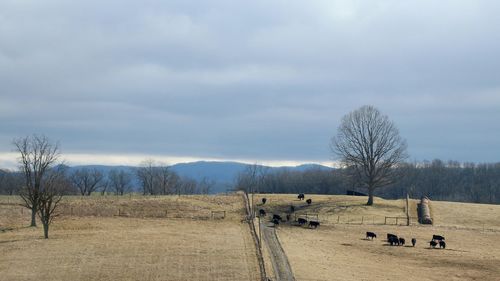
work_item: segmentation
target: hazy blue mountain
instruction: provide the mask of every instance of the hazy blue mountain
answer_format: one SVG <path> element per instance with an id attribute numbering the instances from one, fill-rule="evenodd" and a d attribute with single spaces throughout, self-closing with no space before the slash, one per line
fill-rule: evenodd
<path id="1" fill-rule="evenodd" d="M 182 163 L 176 164 L 171 166 L 171 169 L 177 173 L 182 177 L 191 178 L 200 181 L 205 178 L 209 180 L 213 180 L 216 184 L 211 192 L 216 193 L 224 192 L 231 188 L 237 175 L 246 169 L 250 165 L 237 162 L 207 161 L 197 161 L 199 162 Z M 97 169 L 106 174 L 113 169 L 119 170 L 123 170 L 134 173 L 134 172 L 137 167 L 131 166 L 117 166 L 95 165 L 87 165 L 83 166 L 73 166 L 68 168 L 68 172 L 70 173 L 79 168 L 84 168 Z M 327 170 L 332 168 L 316 164 L 306 164 L 294 167 L 267 167 L 269 172 L 285 169 L 301 171 L 312 169 L 322 169 Z M 138 188 L 139 184 L 136 179 L 133 184 Z"/>

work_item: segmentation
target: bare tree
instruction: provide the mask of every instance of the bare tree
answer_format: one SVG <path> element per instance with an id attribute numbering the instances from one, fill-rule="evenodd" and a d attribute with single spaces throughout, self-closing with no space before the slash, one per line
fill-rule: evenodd
<path id="1" fill-rule="evenodd" d="M 115 170 L 111 170 L 108 175 L 111 188 L 113 189 L 116 195 L 124 195 L 124 193 L 129 192 L 131 189 L 131 183 L 132 179 L 131 174 L 127 172 L 122 170 L 119 171 Z"/>
<path id="2" fill-rule="evenodd" d="M 105 184 L 105 178 L 103 174 L 98 170 L 94 168 L 92 169 L 82 168 L 74 171 L 70 177 L 71 181 L 75 187 L 79 190 L 82 196 L 87 196 L 91 195 L 91 193 L 96 191 L 100 188 Z"/>
<path id="3" fill-rule="evenodd" d="M 40 135 L 33 135 L 16 139 L 12 142 L 20 154 L 19 160 L 20 168 L 25 180 L 24 185 L 20 190 L 19 193 L 23 201 L 23 205 L 31 210 L 32 214 L 31 219 L 31 226 L 36 226 L 36 216 L 40 203 L 41 193 L 43 186 L 42 180 L 49 169 L 53 166 L 60 156 L 59 147 L 57 143 L 52 143 L 46 136 Z"/>
<path id="4" fill-rule="evenodd" d="M 61 165 L 57 167 L 50 169 L 43 178 L 42 181 L 43 182 L 40 194 L 39 205 L 38 210 L 38 214 L 43 226 L 45 239 L 48 239 L 49 227 L 53 220 L 57 215 L 55 212 L 65 193 L 69 184 L 65 176 L 64 168 Z"/>
<path id="5" fill-rule="evenodd" d="M 210 192 L 216 184 L 216 182 L 205 177 L 198 183 L 198 192 L 201 194 L 209 194 Z"/>
<path id="6" fill-rule="evenodd" d="M 155 188 L 154 184 L 155 178 L 155 169 L 156 165 L 155 161 L 151 159 L 147 159 L 141 163 L 141 165 L 137 170 L 137 176 L 142 186 L 143 191 L 143 195 L 145 195 L 149 194 L 154 195 L 155 193 Z"/>
<path id="7" fill-rule="evenodd" d="M 164 195 L 168 194 L 173 193 L 174 189 L 173 182 L 173 174 L 167 166 L 159 166 L 154 169 L 154 178 L 155 186 L 158 190 L 159 193 Z"/>
<path id="8" fill-rule="evenodd" d="M 191 178 L 182 178 L 180 184 L 181 191 L 179 194 L 181 193 L 186 194 L 195 194 L 197 189 L 197 185 L 198 185 L 197 181 Z"/>
<path id="9" fill-rule="evenodd" d="M 236 189 L 245 191 L 246 194 L 251 193 L 251 210 L 254 215 L 255 204 L 254 199 L 254 193 L 256 192 L 258 193 L 260 188 L 263 184 L 266 178 L 268 171 L 268 167 L 256 164 L 248 165 L 245 170 L 239 173 L 236 179 Z"/>
<path id="10" fill-rule="evenodd" d="M 407 146 L 405 141 L 400 137 L 399 132 L 395 125 L 386 115 L 382 115 L 379 110 L 372 106 L 364 106 L 344 116 L 338 129 L 337 134 L 332 140 L 331 147 L 334 153 L 339 157 L 344 167 L 350 168 L 356 180 L 363 186 L 368 189 L 368 200 L 367 205 L 373 205 L 374 189 L 392 184 L 395 178 L 394 173 L 396 171 L 395 167 L 407 158 L 406 150 Z"/>
<path id="11" fill-rule="evenodd" d="M 17 172 L 13 172 L 8 170 L 0 170 L 0 194 L 12 195 L 19 190 L 23 185 L 24 180 L 21 174 Z"/>

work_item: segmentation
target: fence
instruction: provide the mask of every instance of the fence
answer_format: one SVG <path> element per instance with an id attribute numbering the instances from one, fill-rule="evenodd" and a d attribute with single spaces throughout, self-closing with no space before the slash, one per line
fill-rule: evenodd
<path id="1" fill-rule="evenodd" d="M 370 215 L 362 216 L 336 215 L 321 214 L 315 213 L 294 213 L 294 219 L 296 222 L 298 218 L 304 218 L 308 220 L 314 219 L 323 223 L 330 224 L 356 224 L 361 225 L 365 224 L 370 225 L 407 225 L 407 217 L 399 216 L 401 217 L 391 216 L 368 216 Z M 410 217 L 409 221 L 410 225 L 414 225 L 418 223 L 418 218 L 414 217 Z"/>
<path id="2" fill-rule="evenodd" d="M 147 218 L 159 218 L 182 219 L 207 220 L 212 219 L 226 219 L 226 210 L 217 210 L 215 211 L 207 209 L 191 208 L 172 209 L 162 208 L 137 208 L 122 206 L 105 206 L 85 207 L 66 205 L 62 204 L 57 211 L 59 215 L 66 216 L 87 217 L 85 216 L 108 217 L 113 217 L 117 216 L 122 217 Z"/>

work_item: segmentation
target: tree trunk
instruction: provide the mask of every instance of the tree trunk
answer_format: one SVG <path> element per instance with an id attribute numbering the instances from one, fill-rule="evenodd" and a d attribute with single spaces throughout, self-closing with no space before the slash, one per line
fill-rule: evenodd
<path id="1" fill-rule="evenodd" d="M 49 225 L 47 223 L 43 223 L 44 234 L 44 238 L 47 239 L 48 239 L 48 237 Z"/>
<path id="2" fill-rule="evenodd" d="M 34 227 L 38 226 L 36 224 L 36 214 L 37 212 L 36 207 L 32 207 L 31 210 L 32 214 L 31 215 L 31 223 L 30 227 Z"/>
<path id="3" fill-rule="evenodd" d="M 373 194 L 374 188 L 370 187 L 368 187 L 368 200 L 367 205 L 369 206 L 373 205 Z"/>

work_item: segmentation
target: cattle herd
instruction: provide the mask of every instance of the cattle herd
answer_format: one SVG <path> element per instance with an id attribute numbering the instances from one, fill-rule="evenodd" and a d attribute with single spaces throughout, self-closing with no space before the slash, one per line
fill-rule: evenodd
<path id="1" fill-rule="evenodd" d="M 394 234 L 388 233 L 387 236 L 387 242 L 392 246 L 404 246 L 406 241 L 403 237 L 398 237 L 398 236 Z M 445 249 L 446 247 L 445 237 L 440 235 L 433 235 L 432 239 L 429 243 L 430 247 L 435 248 L 438 244 L 440 248 Z M 366 239 L 368 240 L 372 240 L 377 237 L 376 233 L 368 231 L 367 233 L 366 231 Z M 416 243 L 416 238 L 412 238 L 411 241 L 413 247 L 415 247 Z"/>
<path id="2" fill-rule="evenodd" d="M 394 246 L 404 246 L 406 242 L 405 238 L 396 236 L 395 234 L 387 233 L 387 241 L 389 245 Z M 433 235 L 432 239 L 429 243 L 431 248 L 436 248 L 439 244 L 439 248 L 445 249 L 446 245 L 445 238 L 440 235 Z M 320 226 L 320 222 L 316 220 L 312 220 L 308 221 L 307 219 L 299 217 L 297 221 L 298 226 L 308 225 L 309 228 L 316 228 Z M 285 220 L 278 214 L 273 214 L 271 221 L 276 227 L 278 225 Z M 368 231 L 366 234 L 366 240 L 372 240 L 377 237 L 376 233 Z M 291 205 L 290 208 L 290 212 L 286 214 L 286 221 L 290 221 L 291 213 L 295 213 L 295 206 Z M 259 209 L 259 217 L 265 217 L 267 212 L 263 209 Z M 305 195 L 301 193 L 296 197 L 301 201 L 305 199 Z M 412 246 L 415 247 L 417 241 L 416 238 L 412 238 L 411 241 Z M 312 205 L 312 200 L 307 198 L 306 202 L 308 205 Z M 266 198 L 262 198 L 262 205 L 266 204 L 267 200 Z"/>
<path id="3" fill-rule="evenodd" d="M 316 220 L 312 220 L 308 221 L 308 220 L 303 218 L 299 218 L 298 217 L 297 222 L 299 226 L 308 225 L 309 228 L 316 228 L 320 226 L 320 222 Z M 273 214 L 271 221 L 274 225 L 275 226 L 279 225 L 280 223 L 285 221 L 281 216 L 277 214 Z M 290 205 L 290 208 L 286 215 L 286 221 L 290 221 L 291 217 L 291 214 L 295 212 L 296 208 L 294 205 Z M 306 200 L 306 204 L 311 205 L 312 203 L 312 199 L 309 199 L 305 200 L 305 194 L 301 193 L 297 195 L 298 201 Z M 264 218 L 267 214 L 265 210 L 260 208 L 259 212 L 259 216 Z M 262 205 L 265 205 L 267 201 L 267 198 L 262 198 Z"/>

